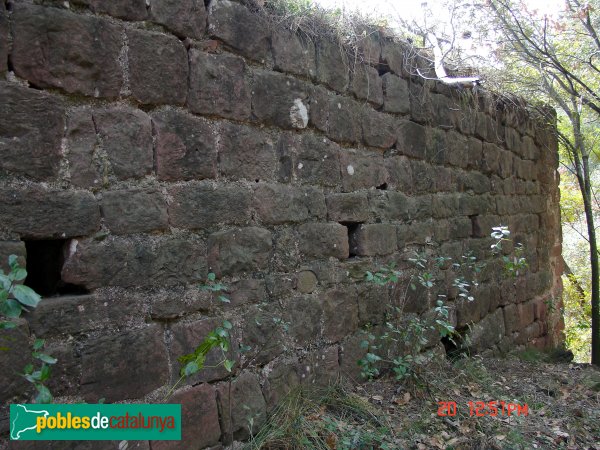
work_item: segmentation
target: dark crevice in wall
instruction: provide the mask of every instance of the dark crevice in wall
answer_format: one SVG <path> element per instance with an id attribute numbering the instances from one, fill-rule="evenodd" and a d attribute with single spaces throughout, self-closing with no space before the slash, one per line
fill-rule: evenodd
<path id="1" fill-rule="evenodd" d="M 481 225 L 479 224 L 478 215 L 471 215 L 469 217 L 471 221 L 471 237 L 475 238 L 479 237 L 483 237 L 482 232 Z"/>
<path id="2" fill-rule="evenodd" d="M 376 187 L 376 189 L 381 190 L 386 190 L 388 189 L 388 185 L 387 182 L 384 182 L 384 183 Z"/>
<path id="3" fill-rule="evenodd" d="M 27 259 L 26 267 L 27 275 L 24 284 L 34 290 L 43 297 L 49 297 L 61 295 L 82 295 L 90 293 L 84 287 L 64 282 L 61 278 L 61 273 L 64 262 L 64 251 L 67 244 L 67 240 L 25 240 Z"/>
<path id="4" fill-rule="evenodd" d="M 357 256 L 356 249 L 356 235 L 361 224 L 360 222 L 340 222 L 340 224 L 346 227 L 348 231 L 347 232 L 348 237 L 349 253 L 349 257 L 352 258 Z"/>

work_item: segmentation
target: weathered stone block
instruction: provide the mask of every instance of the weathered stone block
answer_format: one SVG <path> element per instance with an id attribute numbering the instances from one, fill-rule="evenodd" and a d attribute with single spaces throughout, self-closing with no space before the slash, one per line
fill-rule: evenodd
<path id="1" fill-rule="evenodd" d="M 299 134 L 282 134 L 278 144 L 278 151 L 280 166 L 280 180 L 286 182 L 297 180 L 313 185 L 334 186 L 338 185 L 341 179 L 339 155 L 341 149 L 337 144 L 326 138 L 307 133 Z"/>
<path id="2" fill-rule="evenodd" d="M 297 360 L 285 361 L 279 361 L 274 365 L 272 370 L 268 373 L 266 381 L 263 388 L 263 392 L 269 412 L 279 404 L 295 388 L 300 385 L 300 379 L 296 370 Z"/>
<path id="3" fill-rule="evenodd" d="M 362 132 L 364 142 L 367 146 L 376 147 L 387 149 L 391 148 L 396 142 L 397 138 L 396 134 L 398 124 L 396 120 L 393 116 L 375 111 L 367 106 L 361 116 Z"/>
<path id="4" fill-rule="evenodd" d="M 169 379 L 167 351 L 163 338 L 164 331 L 160 325 L 151 325 L 142 329 L 134 330 L 115 335 L 101 337 L 87 342 L 83 346 L 81 358 L 82 369 L 81 382 L 81 392 L 87 401 L 93 402 L 103 397 L 110 402 L 128 399 L 137 399 L 151 392 L 166 383 Z"/>
<path id="5" fill-rule="evenodd" d="M 505 319 L 501 307 L 492 313 L 488 315 L 478 323 L 474 325 L 470 334 L 470 338 L 472 343 L 472 348 L 476 351 L 480 351 L 491 348 L 494 345 L 501 341 L 505 334 Z M 507 327 L 506 333 L 510 333 L 509 332 Z"/>
<path id="6" fill-rule="evenodd" d="M 8 68 L 7 64 L 8 58 L 8 37 L 9 33 L 8 20 L 8 16 L 5 5 L 1 3 L 0 8 L 0 73 L 5 72 Z"/>
<path id="7" fill-rule="evenodd" d="M 388 180 L 390 185 L 399 191 L 407 193 L 411 193 L 413 191 L 413 187 L 411 162 L 406 156 L 392 156 L 394 157 L 384 158 L 384 163 L 386 171 L 388 175 Z"/>
<path id="8" fill-rule="evenodd" d="M 305 255 L 309 257 L 321 258 L 334 257 L 340 259 L 348 258 L 349 254 L 348 235 L 348 229 L 342 225 L 335 223 L 311 223 L 299 226 L 298 230 L 300 241 L 300 251 Z"/>
<path id="9" fill-rule="evenodd" d="M 276 154 L 274 139 L 271 135 L 259 129 L 233 123 L 223 123 L 220 132 L 220 138 L 217 145 L 219 175 L 234 179 L 247 179 L 255 182 L 275 179 L 278 166 L 278 158 Z"/>
<path id="10" fill-rule="evenodd" d="M 342 176 L 342 187 L 345 192 L 349 192 L 361 189 L 377 187 L 382 185 L 386 182 L 387 176 L 382 155 L 375 152 L 362 150 L 343 149 L 340 154 L 340 161 Z"/>
<path id="11" fill-rule="evenodd" d="M 187 52 L 183 44 L 174 37 L 156 33 L 137 30 L 127 30 L 128 45 L 129 75 L 130 88 L 135 99 L 144 104 L 171 104 L 184 105 L 187 96 L 188 78 L 188 63 Z"/>
<path id="12" fill-rule="evenodd" d="M 217 152 L 216 148 L 217 140 L 217 133 L 213 124 L 201 118 L 194 117 L 178 111 L 166 110 L 154 114 L 152 118 L 156 135 L 156 166 L 157 175 L 160 180 L 171 181 L 211 178 L 216 177 Z"/>
<path id="13" fill-rule="evenodd" d="M 206 278 L 205 245 L 190 238 L 169 238 L 153 241 L 147 238 L 134 238 L 109 237 L 101 242 L 92 239 L 72 240 L 62 270 L 62 279 L 66 282 L 91 289 L 107 286 L 115 286 L 128 287 L 132 286 L 173 285 L 198 282 Z"/>
<path id="14" fill-rule="evenodd" d="M 377 191 L 369 193 L 369 206 L 371 213 L 375 216 L 376 220 L 392 221 L 397 220 L 408 220 L 414 217 L 414 208 L 415 204 L 411 199 L 400 192 L 390 191 Z"/>
<path id="15" fill-rule="evenodd" d="M 30 355 L 31 351 L 29 344 L 30 333 L 26 320 L 22 319 L 16 319 L 17 327 L 9 330 L 3 330 L 0 336 L 0 346 L 2 349 L 2 357 L 0 360 L 0 381 L 2 388 L 0 395 L 0 401 L 3 403 L 10 403 L 14 396 L 19 396 L 28 389 L 28 384 L 25 379 L 18 375 L 18 372 L 29 363 L 31 359 Z"/>
<path id="16" fill-rule="evenodd" d="M 327 136 L 334 141 L 355 144 L 361 142 L 362 138 L 362 116 L 363 110 L 362 105 L 355 101 L 346 97 L 336 96 L 332 96 L 328 99 L 327 110 L 327 129 L 326 127 Z"/>
<path id="17" fill-rule="evenodd" d="M 261 390 L 258 377 L 254 374 L 248 372 L 244 372 L 232 382 L 231 389 L 227 383 L 218 385 L 217 389 L 219 409 L 221 413 L 220 417 L 222 430 L 232 430 L 224 433 L 224 438 L 225 442 L 230 442 L 231 438 L 235 440 L 247 440 L 250 436 L 249 422 L 248 417 L 252 418 L 252 431 L 259 429 L 266 422 L 266 403 Z M 230 405 L 235 407 L 230 411 Z"/>
<path id="18" fill-rule="evenodd" d="M 317 80 L 328 87 L 338 92 L 343 92 L 347 89 L 349 81 L 348 59 L 343 48 L 339 43 L 325 39 L 320 39 L 316 44 Z"/>
<path id="19" fill-rule="evenodd" d="M 369 205 L 367 195 L 364 193 L 335 193 L 327 196 L 326 200 L 327 206 L 327 216 L 329 220 L 337 222 L 364 222 L 368 220 L 368 207 Z"/>
<path id="20" fill-rule="evenodd" d="M 451 217 L 457 214 L 459 207 L 459 196 L 455 194 L 439 194 L 433 196 L 432 201 L 432 213 L 434 218 L 442 218 Z"/>
<path id="21" fill-rule="evenodd" d="M 94 152 L 99 145 L 91 109 L 84 107 L 73 109 L 68 120 L 66 135 L 66 143 L 69 153 L 69 159 L 70 179 L 74 186 L 81 187 L 88 187 L 101 186 L 102 174 L 99 169 L 98 162 L 94 160 Z"/>
<path id="22" fill-rule="evenodd" d="M 285 349 L 284 332 L 281 325 L 275 323 L 275 320 L 283 319 L 282 312 L 277 304 L 268 306 L 253 306 L 245 311 L 245 319 L 239 330 L 240 338 L 240 342 L 252 349 L 250 355 L 256 365 L 262 366 L 277 358 Z"/>
<path id="23" fill-rule="evenodd" d="M 426 135 L 424 127 L 412 121 L 401 121 L 397 127 L 397 149 L 401 154 L 417 158 L 424 158 L 426 149 Z"/>
<path id="24" fill-rule="evenodd" d="M 160 192 L 152 190 L 126 189 L 127 190 L 108 191 L 104 193 L 100 204 L 101 212 L 107 226 L 113 233 L 120 234 L 140 233 L 159 230 L 164 230 L 168 228 L 168 220 L 167 209 L 165 200 Z"/>
<path id="25" fill-rule="evenodd" d="M 266 184 L 261 184 L 254 190 L 254 208 L 258 214 L 258 218 L 265 224 L 278 224 L 300 222 L 312 217 L 317 218 L 324 218 L 326 209 L 324 197 L 322 192 L 315 189 L 304 189 L 294 186 L 290 186 L 275 184 L 270 185 Z"/>
<path id="26" fill-rule="evenodd" d="M 44 337 L 49 335 L 72 334 L 88 331 L 105 322 L 106 311 L 98 307 L 96 299 L 93 295 L 79 295 L 77 296 L 63 296 L 56 298 L 48 298 L 43 300 L 36 308 L 26 315 L 28 321 L 33 332 L 39 337 Z"/>
<path id="27" fill-rule="evenodd" d="M 361 256 L 372 256 L 389 254 L 395 252 L 397 248 L 396 231 L 396 226 L 389 224 L 361 224 L 354 230 L 350 232 L 350 254 Z"/>
<path id="28" fill-rule="evenodd" d="M 482 315 L 482 309 L 483 305 L 479 298 L 471 301 L 463 298 L 458 298 L 455 303 L 457 318 L 457 327 L 464 327 L 469 324 L 479 322 Z M 484 308 L 486 313 L 487 313 L 487 308 Z"/>
<path id="29" fill-rule="evenodd" d="M 232 185 L 215 186 L 209 183 L 199 182 L 192 182 L 184 185 L 175 186 L 170 189 L 169 194 L 173 199 L 169 206 L 170 223 L 176 227 L 190 229 L 206 229 L 220 223 L 246 224 L 250 219 L 251 191 L 246 188 Z"/>
<path id="30" fill-rule="evenodd" d="M 22 237 L 36 238 L 40 239 L 61 238 L 91 234 L 100 227 L 100 212 L 94 196 L 90 193 L 85 191 L 64 191 L 46 190 L 39 187 L 30 188 L 6 188 L 0 189 L 0 217 L 2 217 L 2 228 L 18 234 Z"/>
<path id="31" fill-rule="evenodd" d="M 214 233 L 209 237 L 208 246 L 208 260 L 209 266 L 219 277 L 236 273 L 259 271 L 267 267 L 271 255 L 273 243 L 271 233 L 267 230 L 256 227 L 235 229 Z"/>
<path id="32" fill-rule="evenodd" d="M 93 111 L 94 123 L 102 143 L 102 147 L 106 152 L 114 174 L 120 179 L 135 178 L 140 178 L 151 173 L 153 165 L 152 128 L 150 117 L 140 110 L 134 109 L 109 108 Z"/>
<path id="33" fill-rule="evenodd" d="M 252 110 L 254 115 L 260 122 L 286 129 L 303 129 L 308 126 L 309 118 L 309 100 L 311 86 L 295 78 L 272 72 L 259 70 L 254 72 L 254 79 L 252 91 Z"/>
<path id="34" fill-rule="evenodd" d="M 324 316 L 323 329 L 323 334 L 326 339 L 331 342 L 339 342 L 346 336 L 352 333 L 358 329 L 358 307 L 356 298 L 356 292 L 354 288 L 348 288 L 344 289 L 335 289 L 327 292 L 322 298 L 323 318 Z"/>
<path id="35" fill-rule="evenodd" d="M 389 291 L 387 286 L 377 286 L 372 284 L 368 284 L 359 287 L 357 291 L 359 323 L 361 327 L 369 324 L 374 325 L 383 323 L 386 313 L 390 313 Z M 364 271 L 361 278 L 364 279 L 365 273 Z"/>
<path id="36" fill-rule="evenodd" d="M 385 112 L 405 114 L 409 112 L 410 108 L 410 102 L 408 84 L 405 80 L 391 73 L 387 73 L 381 76 L 383 92 L 383 108 Z"/>
<path id="37" fill-rule="evenodd" d="M 74 4 L 87 6 L 95 13 L 105 14 L 122 19 L 136 21 L 147 19 L 146 0 L 114 0 L 109 2 L 101 0 L 73 0 Z"/>
<path id="38" fill-rule="evenodd" d="M 358 99 L 367 101 L 378 107 L 379 107 L 384 103 L 382 81 L 376 68 L 364 65 L 357 65 L 354 70 L 351 87 L 351 91 Z"/>
<path id="39" fill-rule="evenodd" d="M 25 267 L 26 263 L 26 252 L 25 243 L 22 241 L 0 241 L 0 269 L 5 271 L 6 274 L 10 271 L 10 267 L 8 265 L 8 257 L 11 255 L 15 255 L 18 257 L 17 261 L 21 267 Z"/>
<path id="40" fill-rule="evenodd" d="M 59 88 L 69 93 L 78 93 L 89 96 L 100 97 L 118 97 L 122 84 L 122 71 L 118 62 L 121 46 L 121 28 L 104 19 L 75 14 L 62 10 L 19 3 L 15 5 L 13 16 L 13 39 L 12 60 L 15 74 L 42 88 Z"/>
<path id="41" fill-rule="evenodd" d="M 285 301 L 285 320 L 290 323 L 289 332 L 290 336 L 294 339 L 297 345 L 303 347 L 315 342 L 321 335 L 321 322 L 323 314 L 323 308 L 320 300 L 315 295 L 304 295 L 300 296 L 295 296 Z"/>
<path id="42" fill-rule="evenodd" d="M 183 365 L 176 359 L 183 355 L 193 353 L 196 347 L 206 338 L 209 333 L 222 324 L 221 320 L 214 318 L 209 318 L 187 322 L 179 322 L 173 325 L 171 329 L 172 338 L 169 347 L 172 363 L 171 370 L 173 379 L 178 379 Z M 203 382 L 209 382 L 223 379 L 227 377 L 229 372 L 219 363 L 224 359 L 223 354 L 220 348 L 214 348 L 207 354 L 205 365 L 207 367 L 185 380 L 186 384 L 193 385 Z M 234 360 L 235 356 L 231 348 L 226 354 L 227 359 Z"/>
<path id="43" fill-rule="evenodd" d="M 206 12 L 203 0 L 150 0 L 150 16 L 153 21 L 164 26 L 180 37 L 189 37 L 199 39 L 204 35 L 206 24 Z"/>
<path id="44" fill-rule="evenodd" d="M 274 31 L 271 39 L 275 70 L 277 70 L 311 78 L 316 77 L 316 59 L 314 43 L 310 40 L 284 29 Z"/>
<path id="45" fill-rule="evenodd" d="M 246 79 L 246 66 L 244 60 L 240 57 L 226 54 L 216 55 L 204 53 L 194 49 L 190 49 L 190 88 L 187 102 L 190 110 L 195 113 L 217 115 L 238 120 L 245 120 L 249 118 L 251 113 L 251 92 Z"/>
<path id="46" fill-rule="evenodd" d="M 402 76 L 407 73 L 403 66 L 406 59 L 406 48 L 401 44 L 390 41 L 384 41 L 382 44 L 382 49 L 381 58 L 383 65 L 396 74 Z"/>
<path id="47" fill-rule="evenodd" d="M 2 101 L 0 108 L 0 122 L 2 126 L 0 130 L 0 169 L 19 175 L 24 175 L 39 180 L 49 180 L 57 177 L 61 159 L 61 140 L 65 122 L 65 109 L 63 101 L 57 97 L 32 89 L 25 88 L 15 84 L 0 83 L 0 97 Z"/>
<path id="48" fill-rule="evenodd" d="M 356 31 L 357 35 L 356 48 L 357 57 L 365 64 L 376 66 L 380 65 L 381 54 L 382 52 L 379 32 L 373 27 L 359 27 Z"/>
<path id="49" fill-rule="evenodd" d="M 269 26 L 262 17 L 251 12 L 241 4 L 226 0 L 211 1 L 208 12 L 208 31 L 210 35 L 219 39 L 248 58 L 260 62 L 264 62 L 270 58 L 270 39 Z"/>
<path id="50" fill-rule="evenodd" d="M 311 293 L 315 290 L 317 285 L 318 281 L 316 274 L 311 270 L 302 270 L 297 273 L 295 281 L 295 287 L 299 292 L 304 294 Z"/>
<path id="51" fill-rule="evenodd" d="M 204 448 L 218 444 L 221 434 L 216 396 L 216 392 L 213 386 L 206 384 L 202 384 L 190 388 L 177 390 L 169 399 L 170 404 L 181 404 L 181 413 L 182 421 L 181 425 L 182 441 L 156 441 L 152 443 L 153 450 L 172 450 Z"/>

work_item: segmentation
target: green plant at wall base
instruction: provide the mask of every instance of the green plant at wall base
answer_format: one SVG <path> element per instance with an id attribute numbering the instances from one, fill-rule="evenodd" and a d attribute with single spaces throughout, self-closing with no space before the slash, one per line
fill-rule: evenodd
<path id="1" fill-rule="evenodd" d="M 37 307 L 42 299 L 35 291 L 19 282 L 25 280 L 27 276 L 27 270 L 20 266 L 16 255 L 9 255 L 8 262 L 10 270 L 6 275 L 0 268 L 0 330 L 14 329 L 18 324 L 13 320 L 20 317 L 23 312 L 27 312 Z M 51 370 L 50 366 L 56 363 L 57 359 L 43 352 L 45 340 L 37 339 L 33 342 L 31 355 L 33 362 L 26 365 L 21 375 L 36 388 L 37 393 L 33 400 L 36 403 L 50 403 L 54 398 L 45 383 L 50 378 Z"/>
<path id="2" fill-rule="evenodd" d="M 513 254 L 509 256 L 505 255 L 501 257 L 504 264 L 504 269 L 506 274 L 512 277 L 516 277 L 521 273 L 526 270 L 528 264 L 524 255 L 524 249 L 521 243 L 515 244 Z M 514 242 L 510 238 L 510 230 L 505 226 L 492 227 L 491 237 L 497 241 L 491 245 L 492 253 L 499 254 L 503 251 L 502 247 L 503 243 L 510 243 Z"/>

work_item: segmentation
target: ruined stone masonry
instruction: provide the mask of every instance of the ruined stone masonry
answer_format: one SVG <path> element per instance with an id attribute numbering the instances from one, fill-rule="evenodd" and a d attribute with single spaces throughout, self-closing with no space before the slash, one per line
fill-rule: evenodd
<path id="1" fill-rule="evenodd" d="M 408 256 L 417 248 L 456 258 L 471 250 L 487 262 L 474 302 L 460 302 L 451 289 L 445 289 L 457 328 L 471 333 L 474 351 L 495 353 L 526 345 L 545 347 L 558 343 L 562 324 L 556 308 L 560 301 L 560 233 L 557 142 L 550 128 L 531 118 L 526 110 L 481 91 L 453 88 L 413 76 L 406 48 L 381 35 L 368 35 L 359 43 L 356 58 L 328 38 L 310 39 L 269 23 L 240 3 L 226 0 L 0 1 L 0 258 L 17 253 L 30 274 L 25 282 L 47 298 L 7 338 L 34 336 L 47 339 L 49 352 L 59 359 L 50 384 L 55 395 L 70 401 L 159 401 L 179 376 L 178 356 L 189 352 L 226 317 L 234 323 L 232 356 L 240 364 L 240 344 L 262 349 L 260 355 L 232 384 L 232 415 L 224 368 L 205 369 L 185 382 L 169 401 L 183 404 L 183 442 L 129 442 L 129 448 L 160 449 L 216 447 L 228 441 L 230 426 L 236 441 L 249 437 L 248 417 L 253 417 L 255 430 L 291 387 L 309 383 L 323 384 L 341 375 L 357 378 L 362 327 L 382 325 L 387 307 L 401 292 L 364 283 L 365 272 L 394 260 L 409 278 Z M 491 226 L 509 225 L 514 237 L 525 245 L 530 270 L 513 280 L 502 276 L 501 263 L 489 253 Z M 14 373 L 25 365 L 29 350 L 18 340 L 0 359 L 0 381 L 3 406 L 26 387 Z M 222 303 L 198 288 L 212 271 L 228 288 L 229 303 Z M 432 306 L 418 289 L 404 298 L 406 313 L 427 314 Z M 116 443 L 59 444 L 44 443 L 44 448 L 116 449 Z M 272 333 L 274 316 L 290 324 L 288 333 Z M 444 353 L 438 337 L 432 337 L 428 348 Z M 8 430 L 6 406 L 0 420 L 2 437 Z M 10 448 L 39 448 L 25 442 Z"/>

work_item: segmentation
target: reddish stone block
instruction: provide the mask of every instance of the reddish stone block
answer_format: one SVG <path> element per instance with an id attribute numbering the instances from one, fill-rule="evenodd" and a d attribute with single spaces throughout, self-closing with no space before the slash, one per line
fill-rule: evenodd
<path id="1" fill-rule="evenodd" d="M 199 39 L 203 37 L 206 25 L 206 12 L 203 0 L 150 0 L 150 14 L 153 21 L 164 26 L 180 37 L 189 37 Z"/>
<path id="2" fill-rule="evenodd" d="M 326 200 L 328 213 L 327 216 L 329 220 L 337 222 L 365 222 L 368 218 L 368 199 L 366 193 L 343 193 L 335 194 L 335 193 L 327 196 Z"/>
<path id="3" fill-rule="evenodd" d="M 129 77 L 130 87 L 134 97 L 143 104 L 169 104 L 184 105 L 187 96 L 188 78 L 188 61 L 187 52 L 183 44 L 174 37 L 161 34 L 137 30 L 127 30 L 128 43 Z"/>
<path id="4" fill-rule="evenodd" d="M 68 151 L 69 172 L 71 182 L 74 186 L 81 187 L 98 187 L 102 186 L 103 177 L 101 169 L 94 160 L 94 152 L 97 145 L 99 145 L 91 109 L 84 107 L 73 109 L 68 119 L 66 135 L 66 143 Z"/>
<path id="5" fill-rule="evenodd" d="M 322 297 L 324 322 L 323 323 L 323 334 L 326 339 L 331 342 L 339 342 L 346 336 L 352 333 L 358 329 L 358 309 L 356 291 L 352 288 L 346 289 L 336 289 L 328 292 Z"/>
<path id="6" fill-rule="evenodd" d="M 299 226 L 298 231 L 300 242 L 300 251 L 305 255 L 309 257 L 322 258 L 334 257 L 340 259 L 345 259 L 349 257 L 348 234 L 348 230 L 345 226 L 335 223 L 310 223 Z"/>
<path id="7" fill-rule="evenodd" d="M 125 190 L 120 190 L 104 192 L 100 205 L 102 215 L 108 228 L 115 234 L 127 234 L 140 233 L 160 230 L 164 230 L 168 228 L 168 219 L 166 203 L 161 193 L 157 191 L 134 189 L 127 189 Z"/>
<path id="8" fill-rule="evenodd" d="M 246 65 L 242 58 L 228 54 L 216 55 L 204 53 L 194 49 L 190 49 L 190 83 L 187 103 L 189 108 L 193 113 L 208 114 L 239 120 L 247 120 L 251 113 L 251 92 L 246 79 Z"/>
<path id="9" fill-rule="evenodd" d="M 152 129 L 150 117 L 142 111 L 135 109 L 108 108 L 93 111 L 94 123 L 102 143 L 102 147 L 106 152 L 111 165 L 112 171 L 118 179 L 140 178 L 151 173 L 153 166 Z"/>
<path id="10" fill-rule="evenodd" d="M 302 189 L 294 186 L 290 186 L 275 184 L 270 185 L 262 184 L 255 189 L 254 196 L 254 207 L 262 223 L 269 224 L 278 224 L 300 222 L 308 219 L 312 217 L 317 218 L 323 218 L 325 214 L 325 203 L 323 193 L 315 189 Z"/>
<path id="11" fill-rule="evenodd" d="M 182 441 L 153 441 L 151 450 L 196 450 L 218 444 L 221 434 L 216 397 L 216 392 L 213 386 L 206 384 L 202 384 L 188 389 L 181 389 L 177 391 L 168 399 L 168 403 L 181 404 L 182 430 Z"/>
<path id="12" fill-rule="evenodd" d="M 42 88 L 58 88 L 70 93 L 77 93 L 89 96 L 110 98 L 118 96 L 123 82 L 122 71 L 118 61 L 121 48 L 121 27 L 100 18 L 75 14 L 60 9 L 17 3 L 13 13 L 13 36 L 12 60 L 15 74 Z"/>
<path id="13" fill-rule="evenodd" d="M 3 219 L 3 227 L 8 230 L 26 238 L 46 239 L 88 235 L 100 228 L 100 215 L 98 206 L 93 195 L 86 191 L 66 191 L 46 190 L 39 187 L 30 188 L 6 188 L 0 189 L 0 215 Z"/>
<path id="14" fill-rule="evenodd" d="M 350 192 L 355 190 L 372 188 L 380 186 L 386 182 L 387 176 L 382 155 L 373 151 L 361 150 L 345 149 L 340 152 L 340 161 L 342 176 L 342 187 L 344 192 Z"/>
<path id="15" fill-rule="evenodd" d="M 389 254 L 395 252 L 397 248 L 396 231 L 396 226 L 389 224 L 361 224 L 354 230 L 350 230 L 350 254 L 361 256 L 372 256 Z"/>
<path id="16" fill-rule="evenodd" d="M 170 224 L 178 228 L 195 229 L 208 229 L 217 224 L 243 224 L 248 223 L 250 219 L 251 191 L 246 188 L 233 185 L 225 185 L 217 187 L 211 184 L 202 182 L 193 182 L 188 184 L 172 187 L 168 194 L 173 198 L 169 206 Z"/>
<path id="17" fill-rule="evenodd" d="M 214 233 L 209 237 L 208 246 L 208 260 L 210 269 L 220 277 L 227 275 L 238 273 L 259 271 L 266 268 L 271 255 L 273 243 L 271 233 L 266 229 L 254 227 L 235 229 Z"/>
<path id="18" fill-rule="evenodd" d="M 141 329 L 129 331 L 119 334 L 92 339 L 83 345 L 81 357 L 82 370 L 81 379 L 81 391 L 85 399 L 90 402 L 96 402 L 101 398 L 105 398 L 109 402 L 140 398 L 165 384 L 169 379 L 167 351 L 163 338 L 163 330 L 161 325 L 151 325 Z"/>
<path id="19" fill-rule="evenodd" d="M 0 97 L 2 101 L 0 108 L 0 153 L 2 157 L 0 161 L 0 168 L 12 174 L 23 175 L 38 180 L 48 180 L 55 179 L 58 175 L 61 158 L 61 140 L 65 123 L 65 107 L 63 102 L 60 98 L 32 89 L 25 88 L 15 84 L 0 83 Z"/>
<path id="20" fill-rule="evenodd" d="M 158 179 L 168 181 L 182 181 L 196 179 L 214 178 L 216 174 L 217 144 L 217 133 L 214 125 L 207 121 L 178 111 L 166 110 L 153 114 L 152 119 L 156 135 L 156 168 Z"/>

